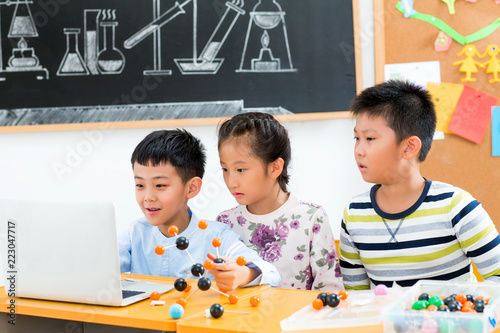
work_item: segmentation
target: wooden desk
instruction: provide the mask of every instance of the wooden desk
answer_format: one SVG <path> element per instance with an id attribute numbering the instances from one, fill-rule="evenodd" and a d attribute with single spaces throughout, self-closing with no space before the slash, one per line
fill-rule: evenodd
<path id="1" fill-rule="evenodd" d="M 85 332 L 114 332 L 127 333 L 176 331 L 180 333 L 205 332 L 281 332 L 280 321 L 288 317 L 312 302 L 318 296 L 318 291 L 310 291 L 273 288 L 265 286 L 241 288 L 236 291 L 240 301 L 236 304 L 228 304 L 227 297 L 211 290 L 205 292 L 199 291 L 189 299 L 183 317 L 177 320 L 172 319 L 168 312 L 169 308 L 178 298 L 187 295 L 174 290 L 160 297 L 166 302 L 165 306 L 151 306 L 148 299 L 126 307 L 110 307 L 28 299 L 15 299 L 16 315 L 28 317 L 33 320 L 29 328 L 20 332 L 54 333 L 63 332 L 81 332 L 75 324 L 81 324 Z M 319 330 L 314 330 L 315 333 L 333 332 L 342 332 L 347 330 L 351 333 L 360 333 L 383 332 L 383 327 L 381 323 L 377 325 Z M 222 318 L 217 319 L 205 317 L 205 310 L 215 303 L 224 305 L 225 312 Z M 174 278 L 170 278 L 123 274 L 124 276 L 156 282 L 173 283 Z M 8 306 L 11 300 L 5 295 L 3 286 L 0 290 L 0 312 L 9 313 Z M 56 323 L 62 328 L 55 330 L 49 330 L 42 326 L 58 320 L 71 322 Z M 259 307 L 252 307 L 249 302 L 249 298 L 257 294 L 261 300 Z M 226 312 L 231 310 L 250 312 L 247 314 Z M 2 314 L 3 319 L 0 324 L 6 323 L 8 317 Z M 491 332 L 500 333 L 500 326 Z M 36 319 L 44 322 L 37 326 Z M 12 332 L 7 329 L 7 333 Z"/>
<path id="2" fill-rule="evenodd" d="M 240 299 L 237 304 L 227 305 L 224 307 L 226 311 L 238 311 L 249 312 L 249 314 L 232 313 L 226 312 L 220 319 L 206 318 L 204 314 L 195 315 L 178 322 L 177 327 L 177 333 L 218 332 L 281 332 L 280 321 L 288 317 L 295 312 L 308 305 L 317 297 L 319 291 L 311 291 L 282 289 L 276 288 L 265 290 L 259 294 L 262 303 L 257 307 L 252 307 L 246 299 Z M 339 332 L 348 330 L 351 333 L 358 333 L 383 332 L 382 324 L 374 326 L 366 326 L 332 329 L 323 329 L 299 331 L 292 332 L 315 332 L 319 333 L 336 331 Z"/>
<path id="3" fill-rule="evenodd" d="M 151 306 L 149 299 L 124 307 L 110 307 L 30 299 L 16 298 L 15 303 L 16 315 L 23 315 L 81 322 L 155 330 L 175 331 L 178 320 L 172 319 L 168 312 L 170 305 L 174 304 L 178 298 L 183 297 L 183 293 L 173 290 L 163 295 L 159 298 L 166 302 L 165 306 Z M 198 292 L 189 299 L 183 316 L 180 320 L 202 313 L 214 303 L 227 304 L 227 297 L 212 290 Z M 235 292 L 240 298 L 249 297 L 254 294 L 271 288 L 268 285 L 248 288 L 240 288 Z M 123 274 L 124 277 L 128 277 L 161 283 L 173 283 L 175 278 L 158 277 Z M 0 290 L 0 312 L 7 312 L 11 300 L 6 296 L 3 286 Z M 196 289 L 196 280 L 193 285 Z"/>

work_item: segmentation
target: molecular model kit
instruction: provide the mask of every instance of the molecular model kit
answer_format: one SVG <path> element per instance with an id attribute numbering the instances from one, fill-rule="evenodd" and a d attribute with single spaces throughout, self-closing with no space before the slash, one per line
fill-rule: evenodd
<path id="1" fill-rule="evenodd" d="M 221 239 L 215 237 L 212 241 L 212 245 L 216 248 L 216 259 L 213 261 L 207 259 L 201 264 L 194 261 L 188 250 L 189 244 L 189 238 L 199 230 L 203 230 L 207 228 L 208 224 L 206 220 L 200 220 L 198 223 L 198 228 L 192 233 L 188 237 L 178 236 L 179 231 L 177 226 L 169 226 L 168 233 L 172 236 L 176 237 L 176 244 L 166 247 L 159 245 L 155 248 L 156 255 L 163 255 L 166 249 L 176 246 L 180 251 L 185 251 L 192 263 L 191 272 L 191 276 L 184 278 L 177 278 L 174 283 L 174 287 L 177 291 L 184 292 L 191 292 L 192 285 L 185 280 L 195 277 L 199 278 L 197 284 L 198 288 L 187 297 L 178 299 L 175 304 L 171 305 L 169 309 L 169 314 L 174 319 L 180 319 L 184 313 L 184 309 L 187 304 L 188 299 L 200 290 L 205 291 L 211 289 L 227 297 L 230 304 L 236 304 L 239 300 L 237 295 L 229 295 L 222 291 L 212 287 L 212 282 L 208 277 L 208 271 L 214 267 L 214 263 L 226 263 L 223 259 L 219 257 L 219 248 L 222 244 Z M 219 318 L 224 314 L 224 307 L 220 304 L 216 303 L 206 310 L 206 317 Z M 160 293 L 154 292 L 150 295 L 151 305 L 163 305 L 165 301 L 160 301 Z M 259 305 L 260 299 L 256 296 L 250 297 L 250 304 L 255 307 Z M 236 263 L 240 266 L 246 265 L 246 260 L 242 255 L 236 259 Z M 249 312 L 229 311 L 225 312 L 247 313 Z"/>
<path id="2" fill-rule="evenodd" d="M 298 330 L 330 329 L 343 327 L 379 325 L 382 320 L 381 309 L 392 301 L 401 294 L 401 287 L 389 288 L 381 284 L 370 290 L 357 290 L 349 292 L 343 289 L 336 292 L 323 292 L 319 293 L 312 303 L 300 309 L 286 318 L 280 321 L 280 326 L 283 331 Z"/>

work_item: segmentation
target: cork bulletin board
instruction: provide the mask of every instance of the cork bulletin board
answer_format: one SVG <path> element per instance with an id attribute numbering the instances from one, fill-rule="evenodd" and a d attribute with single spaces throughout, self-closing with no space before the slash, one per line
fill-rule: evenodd
<path id="1" fill-rule="evenodd" d="M 500 82 L 494 83 L 488 82 L 493 76 L 481 68 L 471 76 L 476 78 L 476 82 L 461 82 L 466 74 L 459 71 L 459 66 L 452 66 L 453 62 L 464 59 L 464 56 L 456 55 L 465 47 L 453 39 L 449 51 L 439 52 L 434 51 L 434 43 L 440 30 L 432 24 L 413 18 L 405 18 L 403 14 L 396 9 L 397 0 L 374 0 L 376 82 L 384 82 L 384 64 L 391 64 L 430 61 L 440 61 L 441 82 L 460 83 L 465 84 L 500 99 Z M 453 134 L 445 134 L 445 139 L 434 141 L 429 154 L 421 169 L 423 176 L 430 180 L 443 181 L 465 189 L 481 202 L 500 231 L 500 157 L 492 157 L 491 122 L 481 144 L 474 143 Z M 500 6 L 493 1 L 478 1 L 474 3 L 461 0 L 455 2 L 455 14 L 450 15 L 448 7 L 442 0 L 415 0 L 412 7 L 419 13 L 431 15 L 444 22 L 462 36 L 468 36 L 490 25 L 500 18 Z M 490 43 L 500 45 L 500 27 L 487 37 L 472 43 L 482 55 Z M 488 60 L 489 56 L 477 60 L 483 62 Z"/>

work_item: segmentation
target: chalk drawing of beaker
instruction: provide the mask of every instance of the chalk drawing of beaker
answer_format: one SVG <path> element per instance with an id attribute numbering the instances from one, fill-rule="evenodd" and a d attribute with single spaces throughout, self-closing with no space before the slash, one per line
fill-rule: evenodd
<path id="1" fill-rule="evenodd" d="M 23 1 L 25 2 L 17 1 L 11 25 L 8 34 L 8 38 L 19 37 L 38 37 L 38 33 L 31 13 L 30 8 L 28 5 L 28 1 Z"/>
<path id="2" fill-rule="evenodd" d="M 115 29 L 119 22 L 113 21 L 100 22 L 100 26 L 104 29 L 103 38 L 103 49 L 99 53 L 97 59 L 98 67 L 100 74 L 118 74 L 122 72 L 124 68 L 125 64 L 125 58 L 123 54 L 120 50 L 115 47 Z"/>
<path id="3" fill-rule="evenodd" d="M 78 47 L 78 36 L 80 32 L 80 28 L 64 28 L 64 33 L 66 36 L 67 47 L 66 52 L 61 63 L 57 72 L 57 76 L 69 76 L 86 75 L 90 75 L 81 56 Z"/>

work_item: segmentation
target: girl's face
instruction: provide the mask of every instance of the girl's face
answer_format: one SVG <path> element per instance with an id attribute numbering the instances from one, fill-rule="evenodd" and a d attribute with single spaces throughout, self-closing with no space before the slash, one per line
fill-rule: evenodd
<path id="1" fill-rule="evenodd" d="M 241 205 L 246 205 L 248 210 L 255 214 L 259 214 L 258 207 L 266 207 L 276 199 L 276 186 L 280 187 L 275 176 L 272 176 L 273 162 L 266 166 L 261 159 L 252 154 L 249 146 L 242 140 L 228 140 L 221 145 L 219 150 L 220 162 L 222 168 L 224 180 L 229 190 L 236 200 Z"/>

